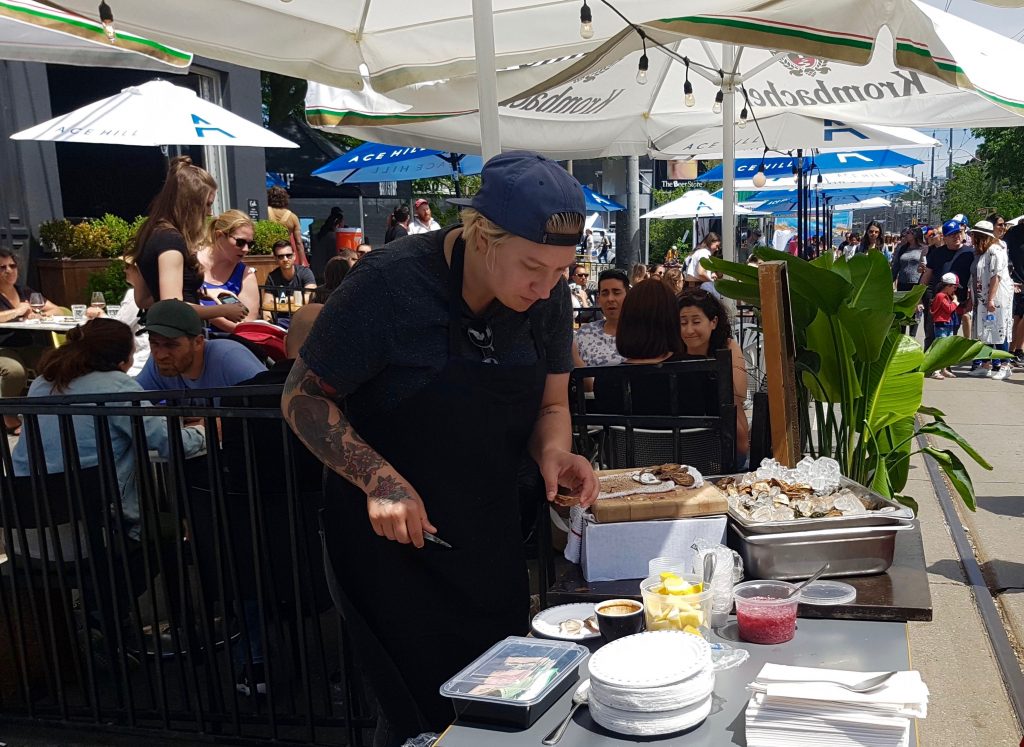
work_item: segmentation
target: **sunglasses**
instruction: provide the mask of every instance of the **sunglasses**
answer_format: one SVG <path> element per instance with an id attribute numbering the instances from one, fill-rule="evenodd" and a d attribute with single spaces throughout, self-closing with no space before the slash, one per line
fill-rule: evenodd
<path id="1" fill-rule="evenodd" d="M 295 255 L 293 253 L 290 253 L 286 254 L 282 254 L 276 255 L 278 260 L 288 259 L 292 259 Z M 241 245 L 238 247 L 241 248 Z"/>
<path id="2" fill-rule="evenodd" d="M 236 247 L 240 249 L 247 247 L 251 250 L 255 247 L 255 240 L 246 240 L 242 238 L 236 237 L 228 237 L 232 239 Z"/>
<path id="3" fill-rule="evenodd" d="M 498 364 L 494 347 L 493 332 L 489 324 L 479 320 L 471 323 L 467 328 L 467 335 L 471 343 L 480 351 L 482 358 L 482 362 L 486 364 Z"/>
<path id="4" fill-rule="evenodd" d="M 17 264 L 11 264 L 9 265 L 0 265 L 0 272 L 7 271 L 13 271 L 17 270 Z"/>
<path id="5" fill-rule="evenodd" d="M 589 278 L 589 274 L 585 273 L 581 273 L 577 272 L 576 274 L 575 272 L 575 277 L 585 278 L 583 279 Z"/>

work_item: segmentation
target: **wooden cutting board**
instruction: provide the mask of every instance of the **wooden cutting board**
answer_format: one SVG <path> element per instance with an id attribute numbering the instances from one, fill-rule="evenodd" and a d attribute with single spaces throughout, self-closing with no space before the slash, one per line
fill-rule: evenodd
<path id="1" fill-rule="evenodd" d="M 729 510 L 726 495 L 705 479 L 705 484 L 699 489 L 677 487 L 673 490 L 660 493 L 639 494 L 614 498 L 599 499 L 590 509 L 599 522 L 604 523 L 681 518 L 725 514 Z M 636 472 L 635 469 L 597 471 L 598 476 Z"/>

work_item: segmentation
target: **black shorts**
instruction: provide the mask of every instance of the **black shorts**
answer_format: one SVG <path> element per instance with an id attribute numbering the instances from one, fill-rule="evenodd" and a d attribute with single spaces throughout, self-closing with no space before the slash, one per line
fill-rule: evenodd
<path id="1" fill-rule="evenodd" d="M 1024 292 L 1014 294 L 1013 301 L 1012 315 L 1015 317 L 1024 317 Z"/>

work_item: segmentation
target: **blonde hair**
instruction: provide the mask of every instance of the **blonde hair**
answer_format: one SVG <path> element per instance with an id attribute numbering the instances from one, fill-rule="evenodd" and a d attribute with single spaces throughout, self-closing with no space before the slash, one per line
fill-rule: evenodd
<path id="1" fill-rule="evenodd" d="M 229 235 L 242 226 L 247 226 L 254 228 L 252 220 L 244 213 L 235 209 L 231 209 L 226 211 L 215 218 L 207 225 L 206 242 L 208 246 L 214 246 L 217 234 Z"/>
<path id="2" fill-rule="evenodd" d="M 194 165 L 188 156 L 180 156 L 171 160 L 164 185 L 151 204 L 147 219 L 137 234 L 134 246 L 126 254 L 126 259 L 134 262 L 153 233 L 160 230 L 174 229 L 182 235 L 189 250 L 193 254 L 202 243 L 206 231 L 207 199 L 217 188 L 216 182 L 210 174 L 199 166 Z M 194 269 L 198 269 L 198 261 L 193 257 L 188 257 L 185 263 Z"/>
<path id="3" fill-rule="evenodd" d="M 463 227 L 463 237 L 467 246 L 475 247 L 479 239 L 483 238 L 488 246 L 488 253 L 493 248 L 516 236 L 502 228 L 472 208 L 464 208 L 461 212 L 460 217 Z M 550 216 L 544 228 L 547 233 L 574 235 L 580 235 L 583 229 L 584 221 L 584 216 L 576 213 L 558 213 Z"/>

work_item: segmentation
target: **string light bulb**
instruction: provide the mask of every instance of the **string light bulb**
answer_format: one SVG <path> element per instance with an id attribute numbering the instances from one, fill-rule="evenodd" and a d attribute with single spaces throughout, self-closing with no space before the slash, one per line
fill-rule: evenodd
<path id="1" fill-rule="evenodd" d="M 584 39 L 588 39 L 592 38 L 594 34 L 592 20 L 592 13 L 586 1 L 584 0 L 580 13 L 580 36 Z"/>
<path id="2" fill-rule="evenodd" d="M 114 25 L 114 19 L 112 11 L 106 0 L 101 0 L 99 7 L 99 16 L 105 34 L 108 40 L 112 43 L 116 41 L 116 31 Z"/>
<path id="3" fill-rule="evenodd" d="M 646 52 L 644 52 L 639 60 L 638 69 L 636 79 L 637 84 L 641 85 L 645 85 L 647 82 L 649 62 Z"/>
<path id="4" fill-rule="evenodd" d="M 684 99 L 686 107 L 691 108 L 695 106 L 696 101 L 693 92 L 693 87 L 689 79 L 689 74 L 690 64 L 687 58 L 685 62 L 686 68 L 686 73 L 683 90 L 684 90 Z"/>
<path id="5" fill-rule="evenodd" d="M 748 110 L 745 104 L 740 113 L 738 125 L 739 128 L 743 128 L 746 126 L 748 118 Z"/>
<path id="6" fill-rule="evenodd" d="M 723 103 L 724 97 L 724 92 L 720 89 L 717 93 L 715 99 L 712 109 L 714 114 L 721 114 L 722 110 Z"/>
<path id="7" fill-rule="evenodd" d="M 764 187 L 767 181 L 765 171 L 765 167 L 764 163 L 767 152 L 765 151 L 762 156 L 758 169 L 752 179 L 753 187 L 760 189 Z"/>

